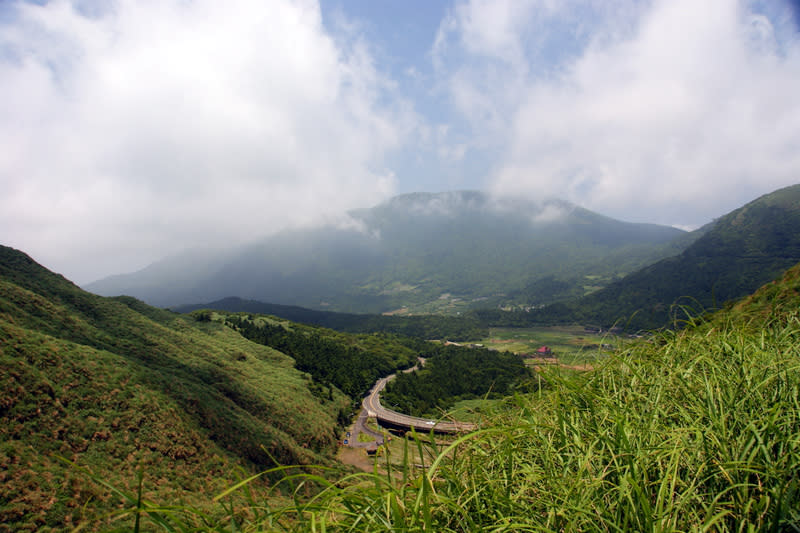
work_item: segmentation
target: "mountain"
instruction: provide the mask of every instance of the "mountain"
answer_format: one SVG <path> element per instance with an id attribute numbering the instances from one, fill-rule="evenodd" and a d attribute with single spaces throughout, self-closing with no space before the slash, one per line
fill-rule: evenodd
<path id="1" fill-rule="evenodd" d="M 164 260 L 134 274 L 115 276 L 87 285 L 87 290 L 103 295 L 130 294 L 154 305 L 165 306 L 216 300 L 230 296 L 317 309 L 363 312 L 459 312 L 473 305 L 494 305 L 506 303 L 544 303 L 603 286 L 627 272 L 680 251 L 685 244 L 673 244 L 686 233 L 671 227 L 621 222 L 559 200 L 498 199 L 474 190 L 434 194 L 418 193 L 399 196 L 373 208 L 351 211 L 348 225 L 285 231 L 243 248 L 222 253 L 194 252 Z M 558 283 L 537 290 L 536 281 L 552 278 Z"/>
<path id="2" fill-rule="evenodd" d="M 351 399 L 296 369 L 294 360 L 278 351 L 250 342 L 228 327 L 151 307 L 130 297 L 106 298 L 85 292 L 66 279 L 43 268 L 22 252 L 0 245 L 0 438 L 0 531 L 30 531 L 50 527 L 62 530 L 119 507 L 120 501 L 80 469 L 89 468 L 98 479 L 135 495 L 138 472 L 144 474 L 144 498 L 191 502 L 223 490 L 243 477 L 280 464 L 328 464 L 337 449 L 337 422 L 349 411 Z"/>
<path id="3" fill-rule="evenodd" d="M 678 255 L 664 259 L 633 273 L 603 289 L 574 302 L 555 305 L 533 314 L 540 320 L 572 320 L 610 325 L 616 323 L 633 328 L 652 328 L 664 326 L 673 320 L 719 308 L 725 303 L 742 297 L 780 276 L 783 272 L 800 261 L 800 184 L 767 194 L 720 218 L 705 233 Z"/>

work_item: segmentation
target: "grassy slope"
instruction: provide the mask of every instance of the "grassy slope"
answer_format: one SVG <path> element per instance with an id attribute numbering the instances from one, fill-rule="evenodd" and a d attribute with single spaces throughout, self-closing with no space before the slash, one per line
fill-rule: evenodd
<path id="1" fill-rule="evenodd" d="M 740 323 L 744 322 L 754 325 L 772 319 L 780 319 L 790 316 L 800 308 L 800 263 L 787 270 L 778 280 L 765 285 L 753 294 L 741 300 L 732 306 L 729 313 L 719 315 L 733 317 Z"/>
<path id="2" fill-rule="evenodd" d="M 316 501 L 304 508 L 330 531 L 489 531 L 800 531 L 800 437 L 800 265 L 782 279 L 707 322 L 676 332 L 667 332 L 627 348 L 589 373 L 561 373 L 555 367 L 543 375 L 550 387 L 532 395 L 518 397 L 484 419 L 484 429 L 443 450 L 425 474 L 415 473 L 410 465 L 393 479 L 364 473 L 361 484 L 331 487 Z M 341 510 L 338 515 L 318 510 L 327 507 Z M 304 522 L 295 529 L 307 529 L 312 522 Z"/>
<path id="3" fill-rule="evenodd" d="M 140 469 L 145 470 L 145 495 L 153 499 L 191 500 L 232 483 L 242 473 L 257 471 L 275 465 L 270 455 L 283 464 L 324 463 L 335 448 L 336 415 L 348 402 L 338 393 L 333 401 L 311 395 L 308 378 L 293 368 L 293 360 L 278 352 L 250 342 L 220 324 L 201 324 L 174 314 L 149 307 L 131 298 L 108 299 L 88 294 L 13 249 L 0 247 L 0 382 L 3 391 L 0 412 L 0 530 L 24 530 L 48 526 L 62 527 L 119 504 L 85 477 L 59 460 L 58 455 L 89 468 L 116 486 L 131 488 Z"/>
<path id="4" fill-rule="evenodd" d="M 517 397 L 483 421 L 484 429 L 443 450 L 431 468 L 421 475 L 412 468 L 389 475 L 358 474 L 331 485 L 313 500 L 282 509 L 291 520 L 241 523 L 242 529 L 356 531 L 573 531 L 800 530 L 796 501 L 800 500 L 800 359 L 800 267 L 704 325 L 667 333 L 626 349 L 589 374 L 559 374 L 556 368 L 544 376 L 550 386 L 533 395 Z M 58 429 L 61 411 L 44 420 L 44 411 L 57 409 L 62 397 L 72 405 L 89 393 L 87 406 L 102 406 L 106 412 L 125 407 L 124 396 L 138 390 L 133 365 L 144 374 L 150 371 L 140 360 L 33 331 L 28 322 L 59 323 L 69 337 L 88 334 L 90 309 L 56 318 L 62 309 L 71 309 L 68 296 L 52 297 L 54 308 L 46 312 L 35 306 L 24 313 L 25 301 L 12 303 L 0 298 L 4 359 L 12 343 L 32 345 L 13 357 L 14 364 L 32 366 L 2 374 L 3 390 L 20 391 L 19 396 L 42 402 L 26 408 L 5 400 L 0 409 L 6 431 L 29 432 L 38 418 L 40 434 Z M 80 514 L 68 504 L 86 497 L 84 480 L 58 470 L 57 463 L 35 447 L 36 439 L 21 443 L 4 435 L 1 474 L 16 487 L 49 483 L 55 490 L 38 494 L 53 512 Z M 76 443 L 63 435 L 48 441 L 79 457 L 105 445 L 127 446 L 124 435 L 133 440 L 146 428 L 158 435 L 160 423 L 183 414 L 168 387 L 160 390 L 145 383 L 138 387 L 158 396 L 146 396 L 127 412 L 146 415 L 139 430 L 116 431 L 111 420 L 97 421 L 98 412 L 68 418 L 88 427 L 71 431 L 85 439 Z M 205 484 L 210 493 L 233 462 L 224 452 L 208 454 L 225 464 L 211 464 L 207 480 L 199 473 L 182 477 L 178 467 L 162 471 L 164 452 L 142 445 L 117 462 L 129 477 L 108 471 L 114 482 L 129 484 L 137 454 L 154 459 L 146 464 L 148 477 L 155 471 L 162 486 L 177 487 L 181 482 Z M 188 334 L 196 326 L 152 308 L 141 307 L 149 318 L 118 301 L 99 299 L 119 313 L 130 312 L 179 334 L 184 327 L 184 344 L 204 336 L 208 348 L 237 357 L 211 342 L 215 335 L 229 335 L 209 324 L 206 333 Z M 117 391 L 102 389 L 95 363 L 113 380 L 130 376 Z M 69 379 L 44 378 L 30 384 L 19 379 L 34 379 L 38 372 L 69 375 Z M 153 495 L 170 504 L 180 500 L 181 493 L 164 491 Z M 228 521 L 214 521 L 215 531 L 239 530 Z M 120 365 L 116 371 L 99 362 L 104 356 Z M 204 437 L 208 430 L 196 424 L 189 427 Z M 2 509 L 10 508 L 7 496 L 3 493 Z M 98 430 L 115 431 L 108 440 Z M 4 296 L 12 284 L 5 284 L 0 292 Z M 6 423 L 11 411 L 18 419 Z"/>

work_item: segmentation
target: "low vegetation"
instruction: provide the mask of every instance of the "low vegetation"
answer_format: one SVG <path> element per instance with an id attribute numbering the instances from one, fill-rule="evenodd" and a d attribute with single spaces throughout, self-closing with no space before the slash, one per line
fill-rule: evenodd
<path id="1" fill-rule="evenodd" d="M 482 428 L 447 445 L 407 444 L 421 448 L 394 469 L 388 462 L 386 473 L 352 474 L 331 482 L 309 475 L 290 478 L 322 485 L 322 491 L 289 505 L 271 508 L 258 520 L 236 524 L 241 530 L 329 531 L 800 531 L 800 364 L 799 266 L 780 283 L 769 286 L 739 307 L 679 332 L 669 331 L 627 346 L 588 373 L 563 372 L 556 366 L 543 370 L 546 386 L 533 393 L 514 396 L 483 419 Z M 412 458 L 426 456 L 425 445 L 433 454 L 421 470 Z M 219 524 L 220 531 L 232 526 Z"/>
<path id="2" fill-rule="evenodd" d="M 294 509 L 304 520 L 297 529 L 309 529 L 312 524 L 324 524 L 328 531 L 487 531 L 788 531 L 800 529 L 800 438 L 800 321 L 797 315 L 764 325 L 757 334 L 724 321 L 691 333 L 667 334 L 650 343 L 638 343 L 590 373 L 561 375 L 554 369 L 544 374 L 550 388 L 533 395 L 518 397 L 485 421 L 484 429 L 462 439 L 440 452 L 428 471 L 409 479 L 364 475 L 362 485 L 332 485 L 314 500 Z"/>
<path id="3" fill-rule="evenodd" d="M 294 360 L 275 350 L 255 344 L 201 312 L 192 320 L 127 299 L 91 296 L 12 249 L 0 248 L 0 384 L 0 531 L 59 530 L 77 525 L 87 529 L 210 531 L 800 531 L 800 267 L 723 312 L 622 346 L 587 372 L 569 371 L 554 365 L 543 369 L 536 389 L 482 406 L 476 431 L 441 445 L 433 439 L 411 439 L 380 471 L 348 474 L 331 461 L 337 418 L 349 400 L 334 387 L 294 368 Z M 240 323 L 277 326 L 309 338 L 334 334 L 249 316 Z M 442 381 L 470 384 L 469 371 L 448 366 L 439 352 L 428 363 L 451 369 Z M 351 340 L 357 350 L 383 337 L 366 335 Z"/>
<path id="4" fill-rule="evenodd" d="M 0 531 L 58 530 L 92 520 L 96 527 L 109 527 L 103 518 L 125 504 L 81 472 L 88 467 L 97 477 L 129 493 L 135 493 L 137 472 L 145 472 L 144 499 L 192 503 L 203 507 L 205 494 L 216 492 L 245 476 L 282 464 L 330 464 L 337 445 L 337 420 L 350 409 L 350 400 L 336 390 L 320 393 L 310 376 L 297 370 L 289 356 L 248 341 L 221 324 L 200 322 L 144 305 L 133 298 L 103 298 L 87 293 L 15 250 L 0 246 L 0 494 Z"/>
<path id="5" fill-rule="evenodd" d="M 426 342 L 385 334 L 359 335 L 345 334 L 322 328 L 269 320 L 251 315 L 226 315 L 221 320 L 248 339 L 275 349 L 294 358 L 298 369 L 311 375 L 316 382 L 326 385 L 330 394 L 334 386 L 355 400 L 365 395 L 378 378 L 388 375 L 402 368 L 408 368 L 414 364 L 420 351 L 426 349 Z"/>

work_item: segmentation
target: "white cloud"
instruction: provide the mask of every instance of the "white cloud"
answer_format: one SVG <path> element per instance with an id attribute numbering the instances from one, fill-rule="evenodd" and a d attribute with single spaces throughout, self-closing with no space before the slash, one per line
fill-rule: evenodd
<path id="1" fill-rule="evenodd" d="M 305 0 L 239 0 L 235 2 L 162 0 L 118 0 L 87 12 L 66 0 L 57 0 L 42 6 L 18 2 L 0 27 L 0 171 L 0 242 L 21 248 L 78 281 L 140 267 L 175 249 L 245 240 L 288 226 L 312 223 L 349 208 L 373 204 L 395 191 L 395 177 L 383 164 L 384 154 L 405 144 L 418 119 L 373 62 L 366 43 L 347 36 L 332 37 L 324 30 L 317 2 Z"/>
<path id="2" fill-rule="evenodd" d="M 557 196 L 620 218 L 674 224 L 697 225 L 738 206 L 760 194 L 800 181 L 800 48 L 788 5 L 769 4 L 770 13 L 760 11 L 764 6 L 731 0 L 655 0 L 649 3 L 573 1 L 558 3 L 530 1 L 517 3 L 513 15 L 497 5 L 475 0 L 459 6 L 442 26 L 435 48 L 436 62 L 459 110 L 472 121 L 476 135 L 482 130 L 501 152 L 492 180 L 495 193 Z M 504 16 L 486 14 L 492 6 Z M 502 37 L 485 37 L 502 30 Z"/>

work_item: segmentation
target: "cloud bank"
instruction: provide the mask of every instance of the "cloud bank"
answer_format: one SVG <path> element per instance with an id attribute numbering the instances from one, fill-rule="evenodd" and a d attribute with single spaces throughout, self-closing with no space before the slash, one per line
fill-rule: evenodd
<path id="1" fill-rule="evenodd" d="M 490 188 L 502 195 L 556 196 L 622 219 L 697 226 L 771 190 L 800 181 L 800 36 L 790 3 L 723 0 L 655 0 L 651 2 L 550 0 L 474 0 L 458 4 L 441 25 L 433 52 L 438 73 L 459 112 L 470 120 L 474 135 L 472 148 L 489 147 L 497 153 Z"/>
<path id="2" fill-rule="evenodd" d="M 536 202 L 555 197 L 624 220 L 696 227 L 774 189 L 800 181 L 800 19 L 795 2 L 749 0 L 452 0 L 422 63 L 424 45 L 390 37 L 399 24 L 378 6 L 321 0 L 335 12 L 321 10 L 317 0 L 60 0 L 42 1 L 7 0 L 0 6 L 0 242 L 29 251 L 37 260 L 81 283 L 142 267 L 176 250 L 242 243 L 288 227 L 335 221 L 349 208 L 373 206 L 394 193 L 484 186 L 497 195 Z M 408 25 L 427 12 L 426 28 L 434 29 L 443 10 L 394 5 Z M 370 26 L 358 17 L 377 12 L 381 26 Z"/>
<path id="3" fill-rule="evenodd" d="M 393 193 L 396 185 L 392 171 L 383 165 L 383 155 L 403 145 L 418 120 L 372 60 L 367 43 L 345 33 L 335 37 L 324 29 L 317 3 L 303 0 L 241 0 L 229 3 L 212 0 L 129 0 L 90 2 L 59 0 L 40 5 L 17 2 L 6 6 L 0 25 L 0 187 L 0 242 L 22 248 L 77 281 L 86 283 L 99 276 L 139 268 L 183 246 L 202 246 L 245 241 L 287 226 L 307 224 L 357 206 L 371 205 Z"/>

